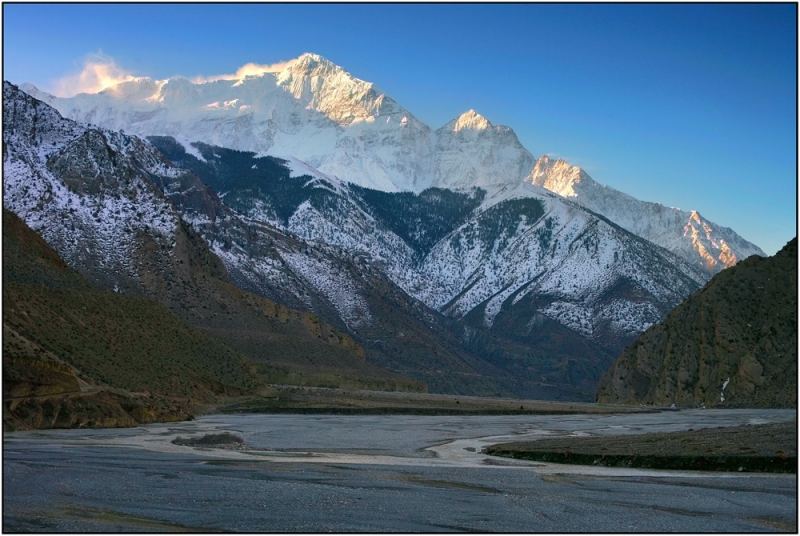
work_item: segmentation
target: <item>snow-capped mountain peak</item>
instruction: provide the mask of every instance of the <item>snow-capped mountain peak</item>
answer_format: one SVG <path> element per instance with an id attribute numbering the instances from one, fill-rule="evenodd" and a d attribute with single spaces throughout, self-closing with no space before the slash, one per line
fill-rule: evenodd
<path id="1" fill-rule="evenodd" d="M 353 77 L 350 73 L 321 56 L 316 54 L 306 53 L 289 63 L 283 70 L 276 74 L 277 85 L 287 91 L 305 107 L 321 112 L 340 125 L 348 125 L 355 122 L 374 120 L 377 116 L 400 112 L 400 107 L 371 83 Z"/>
<path id="2" fill-rule="evenodd" d="M 522 181 L 536 162 L 509 127 L 494 125 L 472 109 L 466 112 L 435 133 L 375 85 L 352 76 L 349 72 L 318 54 L 306 53 L 272 70 L 239 70 L 236 78 L 221 78 L 200 82 L 178 77 L 160 81 L 144 78 L 126 81 L 96 94 L 84 94 L 62 99 L 32 89 L 31 94 L 50 104 L 71 119 L 143 136 L 162 135 L 302 161 L 324 173 L 355 184 L 385 191 L 420 191 L 430 186 L 460 188 Z M 465 154 L 469 161 L 460 161 Z"/>
<path id="3" fill-rule="evenodd" d="M 113 85 L 102 90 L 97 94 L 106 96 L 119 101 L 133 104 L 140 101 L 151 102 L 164 102 L 164 96 L 163 95 L 165 86 L 169 85 L 169 90 L 173 95 L 179 93 L 178 88 L 187 88 L 191 85 L 190 80 L 183 78 L 176 78 L 160 81 L 145 77 L 138 77 L 130 80 Z M 92 94 L 80 94 L 75 97 L 88 97 Z M 186 93 L 187 89 L 182 90 Z"/>
<path id="4" fill-rule="evenodd" d="M 480 130 L 486 130 L 492 127 L 491 123 L 487 119 L 476 112 L 472 108 L 470 110 L 464 113 L 454 120 L 452 131 L 457 132 L 463 129 Z"/>
<path id="5" fill-rule="evenodd" d="M 288 63 L 286 69 L 302 70 L 307 72 L 325 73 L 344 71 L 342 68 L 320 55 L 308 52 L 301 55 Z"/>
<path id="6" fill-rule="evenodd" d="M 651 202 L 641 201 L 607 186 L 602 185 L 593 180 L 584 170 L 561 159 L 554 161 L 545 154 L 537 162 L 526 181 L 571 199 L 585 207 L 608 218 L 625 229 L 672 251 L 708 273 L 714 274 L 753 254 L 765 256 L 761 249 L 743 239 L 732 230 L 705 220 L 695 211 L 688 212 Z"/>
<path id="7" fill-rule="evenodd" d="M 28 82 L 26 82 L 18 85 L 17 87 L 22 91 L 27 94 L 48 104 L 53 105 L 54 102 L 58 100 L 57 98 L 50 94 L 41 90 L 33 84 Z"/>
<path id="8" fill-rule="evenodd" d="M 28 94 L 34 96 L 38 93 L 42 93 L 41 92 L 38 87 L 31 83 L 25 82 L 18 85 L 19 89 Z"/>
<path id="9" fill-rule="evenodd" d="M 513 130 L 505 126 L 494 126 L 484 117 L 473 110 L 469 110 L 436 131 L 435 159 L 432 186 L 454 189 L 466 189 L 476 186 L 483 187 L 493 185 L 520 183 L 530 171 L 534 163 L 534 157 L 522 146 Z"/>
<path id="10" fill-rule="evenodd" d="M 562 159 L 553 160 L 547 155 L 542 155 L 525 181 L 543 187 L 565 197 L 577 197 L 574 186 L 584 181 L 589 181 L 594 182 L 580 167 L 571 165 Z"/>

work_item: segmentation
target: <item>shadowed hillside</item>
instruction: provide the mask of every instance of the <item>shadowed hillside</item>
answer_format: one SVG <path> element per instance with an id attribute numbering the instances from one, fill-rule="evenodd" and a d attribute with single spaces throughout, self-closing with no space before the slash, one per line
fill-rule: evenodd
<path id="1" fill-rule="evenodd" d="M 179 303 L 169 291 L 160 297 L 202 329 L 190 327 L 165 306 L 149 298 L 121 295 L 94 286 L 68 266 L 44 241 L 13 213 L 4 209 L 3 235 L 4 329 L 3 347 L 5 404 L 4 425 L 10 429 L 88 426 L 129 426 L 145 422 L 188 418 L 193 404 L 217 401 L 222 397 L 252 393 L 267 382 L 374 388 L 408 388 L 424 391 L 424 386 L 366 363 L 362 349 L 347 336 L 332 329 L 312 314 L 298 312 L 245 292 L 208 273 L 214 258 L 200 259 L 196 248 L 187 248 L 187 264 L 199 279 L 180 285 L 184 295 Z"/>
<path id="2" fill-rule="evenodd" d="M 660 323 L 650 328 L 633 344 L 626 349 L 600 381 L 597 390 L 597 401 L 664 405 L 720 407 L 797 407 L 797 239 L 795 238 L 773 257 L 765 258 L 753 256 L 718 274 L 702 289 L 692 295 L 677 307 Z"/>
<path id="3" fill-rule="evenodd" d="M 3 209 L 3 349 L 4 424 L 8 428 L 94 426 L 129 426 L 141 422 L 187 418 L 191 404 L 215 400 L 221 395 L 236 395 L 252 392 L 260 383 L 253 366 L 240 354 L 183 323 L 163 305 L 146 298 L 126 297 L 95 287 L 70 268 L 46 243 L 12 212 Z"/>

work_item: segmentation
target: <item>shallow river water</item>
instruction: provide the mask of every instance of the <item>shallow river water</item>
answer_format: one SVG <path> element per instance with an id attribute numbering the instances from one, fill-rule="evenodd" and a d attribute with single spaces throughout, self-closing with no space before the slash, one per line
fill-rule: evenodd
<path id="1" fill-rule="evenodd" d="M 363 416 L 263 414 L 205 416 L 191 422 L 152 425 L 131 429 L 39 431 L 4 433 L 3 490 L 3 532 L 36 531 L 169 531 L 436 532 L 440 531 L 517 532 L 702 532 L 797 531 L 797 475 L 691 472 L 574 466 L 494 458 L 480 453 L 489 444 L 542 437 L 627 434 L 796 420 L 795 410 L 686 410 L 634 415 L 486 416 Z M 203 448 L 173 445 L 172 439 L 230 431 L 246 440 L 242 449 Z"/>

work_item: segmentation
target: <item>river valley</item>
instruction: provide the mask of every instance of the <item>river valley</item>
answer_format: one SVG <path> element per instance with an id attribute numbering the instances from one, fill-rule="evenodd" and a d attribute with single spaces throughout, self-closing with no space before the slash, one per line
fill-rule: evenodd
<path id="1" fill-rule="evenodd" d="M 26 431 L 4 433 L 3 528 L 5 532 L 135 531 L 167 531 L 434 532 L 445 531 L 576 532 L 768 532 L 797 530 L 797 474 L 722 473 L 577 466 L 496 458 L 480 453 L 491 444 L 549 437 L 617 435 L 796 421 L 796 410 L 683 410 L 623 415 L 523 415 L 477 416 L 254 414 L 208 415 L 189 422 L 157 424 L 127 429 Z M 175 445 L 176 437 L 193 438 L 229 431 L 245 441 L 236 448 Z"/>

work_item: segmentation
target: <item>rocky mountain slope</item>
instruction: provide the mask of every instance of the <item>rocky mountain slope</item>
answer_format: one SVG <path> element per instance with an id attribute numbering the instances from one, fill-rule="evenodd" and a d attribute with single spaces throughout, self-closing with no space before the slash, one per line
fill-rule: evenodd
<path id="1" fill-rule="evenodd" d="M 670 253 L 635 236 L 548 191 L 522 183 L 517 186 L 456 192 L 432 187 L 419 193 L 388 193 L 347 184 L 321 174 L 305 175 L 280 160 L 194 142 L 191 153 L 172 138 L 151 136 L 150 140 L 173 162 L 192 171 L 216 191 L 228 206 L 251 220 L 273 225 L 301 237 L 319 251 L 336 246 L 374 271 L 385 273 L 396 285 L 428 306 L 478 329 L 485 329 L 507 339 L 512 332 L 524 344 L 537 344 L 541 334 L 535 328 L 549 319 L 612 353 L 619 350 L 706 280 L 704 273 L 689 266 Z M 249 263 L 218 252 L 230 267 Z M 319 293 L 332 285 L 323 281 Z M 523 323 L 511 329 L 506 322 Z"/>
<path id="2" fill-rule="evenodd" d="M 82 94 L 69 98 L 56 98 L 26 84 L 22 89 L 57 108 L 65 117 L 143 136 L 172 136 L 192 152 L 191 141 L 300 161 L 328 176 L 357 185 L 388 192 L 403 191 L 420 192 L 432 186 L 453 189 L 508 187 L 527 180 L 573 200 L 637 235 L 662 246 L 711 274 L 751 255 L 764 253 L 728 229 L 707 221 L 696 212 L 684 212 L 641 201 L 595 183 L 584 172 L 562 161 L 552 162 L 545 156 L 537 162 L 508 126 L 495 126 L 471 109 L 435 132 L 373 84 L 356 78 L 323 57 L 304 53 L 280 70 L 233 80 L 219 80 L 195 83 L 181 77 L 158 81 L 139 78 L 113 86 L 97 94 Z"/>
<path id="3" fill-rule="evenodd" d="M 6 429 L 90 426 L 130 426 L 155 420 L 172 420 L 188 418 L 193 404 L 217 400 L 221 397 L 254 392 L 261 383 L 252 364 L 240 354 L 182 322 L 164 306 L 150 299 L 122 296 L 91 284 L 68 266 L 46 243 L 12 212 L 3 209 L 3 422 Z"/>
<path id="4" fill-rule="evenodd" d="M 380 368 L 365 360 L 363 350 L 349 335 L 308 311 L 297 311 L 269 299 L 242 291 L 232 284 L 226 266 L 176 208 L 192 203 L 209 208 L 211 217 L 241 233 L 258 235 L 252 246 L 270 241 L 269 230 L 261 234 L 238 219 L 235 226 L 225 221 L 225 207 L 192 175 L 171 165 L 153 146 L 137 138 L 82 125 L 62 118 L 55 110 L 6 83 L 4 87 L 4 203 L 45 239 L 67 263 L 93 283 L 122 294 L 152 298 L 164 304 L 182 320 L 257 362 L 261 374 L 276 382 L 291 376 L 295 382 L 347 384 L 387 388 L 425 389 L 422 384 Z M 291 272 L 279 272 L 288 281 L 298 280 Z M 285 280 L 277 278 L 272 285 L 279 288 Z M 273 257 L 277 246 L 266 244 Z"/>
<path id="5" fill-rule="evenodd" d="M 62 118 L 51 108 L 8 85 L 3 98 L 7 110 L 4 137 L 6 142 L 4 191 L 6 205 L 19 212 L 75 267 L 90 279 L 123 293 L 153 297 L 170 307 L 179 317 L 257 362 L 259 373 L 270 381 L 354 387 L 422 389 L 422 384 L 388 372 L 386 368 L 417 378 L 438 392 L 568 398 L 590 396 L 594 379 L 569 377 L 563 354 L 556 353 L 541 361 L 523 346 L 474 329 L 469 344 L 484 353 L 480 357 L 468 348 L 460 325 L 411 297 L 389 279 L 379 264 L 337 247 L 319 243 L 310 244 L 295 234 L 231 209 L 191 171 L 174 167 L 147 143 L 131 136 L 83 126 Z M 280 202 L 294 199 L 294 189 L 315 193 L 324 204 L 326 188 L 337 187 L 305 175 L 282 189 L 279 181 L 267 184 Z M 241 211 L 248 198 L 244 194 L 229 201 Z M 287 213 L 282 202 L 275 203 L 279 213 L 288 219 L 296 210 Z M 532 369 L 537 373 L 520 377 L 518 367 Z M 227 162 L 224 150 L 216 148 L 219 157 L 211 161 Z M 285 305 L 294 306 L 309 313 L 291 312 Z M 291 170 L 273 162 L 287 177 Z M 269 173 L 268 157 L 260 168 Z M 59 131 L 63 137 L 50 140 Z M 241 290 L 226 280 L 259 296 Z"/>
<path id="6" fill-rule="evenodd" d="M 545 188 L 574 201 L 591 210 L 608 218 L 630 232 L 664 247 L 712 275 L 752 255 L 766 256 L 761 249 L 743 239 L 729 228 L 719 226 L 705 219 L 696 211 L 689 212 L 655 203 L 641 201 L 607 186 L 600 185 L 581 169 L 560 159 L 554 161 L 544 154 L 537 162 L 526 181 Z"/>
<path id="7" fill-rule="evenodd" d="M 657 320 L 657 312 L 698 286 L 702 275 L 648 244 L 572 205 L 567 209 L 555 194 L 519 183 L 533 197 L 527 200 L 506 191 L 460 193 L 434 188 L 419 194 L 390 194 L 345 183 L 293 162 L 200 144 L 184 145 L 166 137 L 151 139 L 169 159 L 141 139 L 61 119 L 53 109 L 8 85 L 4 94 L 6 110 L 5 201 L 44 236 L 69 263 L 93 281 L 123 293 L 156 298 L 183 319 L 259 363 L 259 373 L 275 381 L 420 388 L 373 365 L 422 380 L 434 391 L 586 399 L 611 359 L 611 348 L 631 339 L 642 325 Z M 548 284 L 543 274 L 564 263 L 563 279 L 584 278 L 587 258 L 601 270 L 616 266 L 595 293 L 550 292 L 531 284 L 526 298 L 499 308 L 511 295 L 495 297 L 510 285 L 523 286 L 536 277 Z M 636 276 L 630 296 L 642 303 L 618 307 L 612 322 L 594 327 L 593 318 L 603 309 L 603 291 L 614 287 L 625 270 L 645 273 L 637 266 L 647 259 L 684 288 L 659 282 L 655 272 Z M 581 261 L 585 248 L 606 250 L 606 243 L 591 246 L 577 239 L 597 225 L 615 237 L 605 254 L 618 260 L 601 263 L 596 251 Z M 535 262 L 521 264 L 507 245 L 540 243 L 539 234 L 555 233 Z M 458 240 L 474 251 L 462 259 L 452 249 Z M 314 313 L 307 318 L 285 306 Z M 633 239 L 629 253 L 617 249 Z M 475 308 L 494 296 L 494 305 Z M 367 361 L 360 359 L 358 345 L 366 351 Z M 450 275 L 448 263 L 459 268 Z"/>
<path id="8" fill-rule="evenodd" d="M 150 137 L 150 141 L 179 166 L 189 169 L 219 193 L 221 210 L 172 199 L 225 262 L 236 284 L 253 292 L 314 310 L 351 331 L 377 364 L 425 381 L 432 390 L 453 392 L 558 397 L 585 395 L 610 361 L 610 354 L 562 326 L 562 335 L 584 350 L 578 355 L 550 343 L 509 340 L 501 331 L 488 333 L 482 322 L 468 329 L 409 296 L 395 282 L 417 285 L 421 277 L 414 265 L 419 254 L 447 234 L 451 227 L 448 202 L 439 203 L 439 212 L 413 201 L 414 194 L 390 194 L 343 184 L 319 174 L 297 176 L 284 161 L 202 144 L 192 145 L 198 156 L 187 153 L 182 145 L 167 137 Z M 393 213 L 393 208 L 377 200 L 371 205 L 360 196 L 393 195 L 410 202 L 406 208 L 426 217 L 430 225 L 405 228 L 424 243 L 418 245 L 406 235 L 404 239 L 365 210 L 369 206 L 383 206 Z M 267 240 L 283 245 L 269 258 L 260 244 L 257 229 L 273 229 Z M 467 197 L 444 190 L 430 189 L 432 202 L 442 194 L 456 198 Z M 477 205 L 473 200 L 456 210 L 467 216 Z M 251 232 L 236 231 L 243 215 Z M 296 279 L 277 277 L 284 269 L 297 275 Z M 210 214 L 217 214 L 217 222 L 211 222 Z M 592 371 L 582 375 L 575 370 Z"/>
<path id="9" fill-rule="evenodd" d="M 718 274 L 701 290 L 688 298 L 659 323 L 649 329 L 620 355 L 598 385 L 597 400 L 601 402 L 654 404 L 687 407 L 797 407 L 797 241 L 796 237 L 772 258 L 751 257 Z"/>

